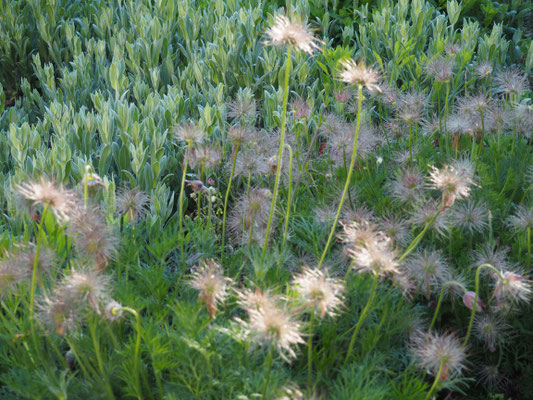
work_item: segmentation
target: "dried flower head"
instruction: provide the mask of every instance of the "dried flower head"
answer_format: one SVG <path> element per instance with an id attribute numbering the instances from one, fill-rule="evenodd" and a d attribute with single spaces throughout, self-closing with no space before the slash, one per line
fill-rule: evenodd
<path id="1" fill-rule="evenodd" d="M 410 125 L 419 123 L 422 119 L 426 108 L 428 103 L 428 100 L 426 95 L 422 93 L 412 92 L 406 92 L 401 95 L 396 105 L 398 117 L 401 121 Z"/>
<path id="2" fill-rule="evenodd" d="M 476 67 L 475 72 L 480 78 L 484 78 L 490 76 L 492 73 L 492 65 L 487 61 L 483 61 L 485 62 L 480 62 Z"/>
<path id="3" fill-rule="evenodd" d="M 199 267 L 194 272 L 190 284 L 194 289 L 199 290 L 199 299 L 204 302 L 209 313 L 210 318 L 214 318 L 219 304 L 225 300 L 229 293 L 229 288 L 233 281 L 229 278 L 224 276 L 221 265 L 214 260 L 210 259 L 202 260 L 202 261 Z"/>
<path id="4" fill-rule="evenodd" d="M 122 305 L 116 301 L 114 300 L 110 300 L 105 307 L 104 311 L 104 315 L 106 319 L 112 322 L 117 320 L 121 318 L 123 314 L 122 307 Z"/>
<path id="5" fill-rule="evenodd" d="M 513 68 L 509 68 L 511 69 L 506 69 L 497 74 L 494 80 L 495 86 L 498 92 L 506 94 L 519 96 L 529 89 L 529 84 L 526 75 L 522 74 L 519 69 Z"/>
<path id="6" fill-rule="evenodd" d="M 428 374 L 436 375 L 441 371 L 440 379 L 444 381 L 448 379 L 450 375 L 461 372 L 465 365 L 466 357 L 465 350 L 455 335 L 450 333 L 440 334 L 434 332 L 426 333 L 419 332 L 413 339 L 411 348 L 412 352 L 417 359 L 419 366 L 427 371 Z"/>
<path id="7" fill-rule="evenodd" d="M 51 297 L 44 296 L 40 303 L 37 304 L 37 308 L 38 312 L 37 317 L 49 331 L 54 331 L 60 335 L 65 336 L 75 331 L 79 326 L 81 322 L 82 311 L 79 306 L 79 303 L 71 301 L 69 297 L 65 297 L 61 290 L 56 290 Z"/>
<path id="8" fill-rule="evenodd" d="M 116 205 L 116 211 L 121 216 L 126 216 L 134 224 L 148 212 L 150 199 L 147 194 L 136 188 L 124 188 L 117 194 Z"/>
<path id="9" fill-rule="evenodd" d="M 72 239 L 74 245 L 79 252 L 85 256 L 94 260 L 96 268 L 100 270 L 106 269 L 109 262 L 116 255 L 118 239 L 106 223 L 105 218 L 97 207 L 93 206 L 86 209 L 81 209 L 74 218 L 71 219 L 67 229 L 67 233 Z"/>
<path id="10" fill-rule="evenodd" d="M 424 228 L 427 224 L 431 224 L 430 229 L 443 236 L 450 228 L 449 221 L 443 214 L 439 212 L 439 205 L 436 201 L 430 200 L 426 200 L 416 204 L 408 221 L 421 228 Z"/>
<path id="11" fill-rule="evenodd" d="M 530 299 L 532 291 L 531 281 L 524 276 L 511 271 L 502 271 L 501 273 L 503 280 L 500 277 L 496 276 L 496 282 L 494 290 L 494 296 L 498 302 L 507 300 L 513 302 L 524 302 L 528 303 Z"/>
<path id="12" fill-rule="evenodd" d="M 320 49 L 321 39 L 315 38 L 306 24 L 292 22 L 286 17 L 278 13 L 274 18 L 274 23 L 266 32 L 267 40 L 265 44 L 279 46 L 292 46 L 307 53 L 312 55 L 314 51 Z"/>
<path id="13" fill-rule="evenodd" d="M 413 255 L 409 257 L 406 264 L 409 276 L 418 283 L 419 287 L 425 289 L 427 298 L 429 298 L 432 289 L 439 290 L 443 284 L 451 279 L 450 268 L 440 251 L 424 249 L 418 251 Z"/>
<path id="14" fill-rule="evenodd" d="M 533 230 L 533 207 L 529 208 L 525 205 L 517 205 L 514 215 L 510 216 L 507 221 L 508 226 L 516 232 L 524 232 L 528 230 L 528 229 Z"/>
<path id="15" fill-rule="evenodd" d="M 381 90 L 379 83 L 380 79 L 381 79 L 379 71 L 370 67 L 367 67 L 364 62 L 357 63 L 354 59 L 341 61 L 341 65 L 343 69 L 340 73 L 340 78 L 343 82 L 356 85 L 362 87 L 364 87 L 371 92 L 375 91 L 380 92 Z"/>
<path id="16" fill-rule="evenodd" d="M 186 142 L 189 146 L 194 145 L 198 145 L 204 142 L 206 136 L 206 132 L 197 124 L 186 122 L 188 123 L 183 123 L 174 128 L 175 139 L 178 141 Z"/>
<path id="17" fill-rule="evenodd" d="M 264 236 L 268 222 L 270 201 L 271 199 L 271 192 L 267 189 L 252 188 L 247 195 L 243 194 L 238 198 L 234 207 L 228 219 L 228 223 L 229 231 L 237 241 L 242 244 L 246 244 L 250 241 L 260 243 Z"/>
<path id="18" fill-rule="evenodd" d="M 340 280 L 328 277 L 322 270 L 309 268 L 308 266 L 304 266 L 301 273 L 294 277 L 293 283 L 297 292 L 307 304 L 312 306 L 320 312 L 321 319 L 327 315 L 334 316 L 337 310 L 342 304 L 342 295 L 344 287 Z"/>
<path id="19" fill-rule="evenodd" d="M 41 182 L 29 182 L 17 185 L 16 190 L 21 197 L 28 208 L 32 217 L 36 217 L 36 207 L 40 205 L 51 208 L 59 223 L 67 222 L 77 210 L 79 201 L 73 192 L 55 184 L 53 182 L 42 179 Z"/>
<path id="20" fill-rule="evenodd" d="M 388 185 L 389 191 L 393 197 L 403 203 L 410 204 L 414 203 L 421 199 L 423 193 L 424 183 L 424 177 L 421 172 L 413 168 L 406 168 L 404 169 L 399 169 L 397 175 Z"/>
<path id="21" fill-rule="evenodd" d="M 500 317 L 489 314 L 484 314 L 480 316 L 477 316 L 474 322 L 473 331 L 476 337 L 486 345 L 490 352 L 496 351 L 496 346 L 499 344 L 504 344 L 508 337 L 510 332 L 510 326 Z"/>
<path id="22" fill-rule="evenodd" d="M 288 361 L 296 356 L 293 346 L 304 343 L 302 329 L 302 324 L 296 320 L 294 318 L 284 305 L 281 305 L 279 299 L 268 298 L 268 300 L 251 307 L 247 304 L 245 309 L 248 315 L 248 321 L 236 319 L 243 327 L 248 337 L 255 341 L 258 345 L 274 346 L 284 360 Z"/>
<path id="23" fill-rule="evenodd" d="M 63 299 L 68 302 L 79 303 L 83 306 L 88 305 L 96 312 L 100 315 L 100 301 L 107 300 L 110 290 L 110 277 L 90 268 L 73 269 L 69 275 L 65 277 L 59 288 Z"/>
<path id="24" fill-rule="evenodd" d="M 442 57 L 436 57 L 427 62 L 425 66 L 427 74 L 433 77 L 436 81 L 441 82 L 449 82 L 453 75 L 453 59 Z"/>
<path id="25" fill-rule="evenodd" d="M 483 203 L 478 203 L 470 199 L 466 202 L 464 202 L 453 208 L 450 215 L 450 220 L 452 225 L 459 228 L 462 231 L 470 234 L 481 233 L 488 227 L 488 211 L 486 207 Z"/>
<path id="26" fill-rule="evenodd" d="M 228 117 L 239 123 L 243 126 L 254 126 L 257 116 L 257 108 L 255 100 L 253 97 L 253 92 L 244 90 L 238 92 L 236 98 L 228 104 Z"/>
<path id="27" fill-rule="evenodd" d="M 443 210 L 446 208 L 451 206 L 455 201 L 469 196 L 471 187 L 474 183 L 473 174 L 473 169 L 469 165 L 466 169 L 463 163 L 459 169 L 456 165 L 448 165 L 440 169 L 433 167 L 430 173 L 430 187 L 442 191 L 442 204 Z"/>

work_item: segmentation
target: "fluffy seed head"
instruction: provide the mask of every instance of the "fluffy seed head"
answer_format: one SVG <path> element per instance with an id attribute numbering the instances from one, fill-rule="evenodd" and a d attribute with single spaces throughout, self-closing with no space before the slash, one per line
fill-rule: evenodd
<path id="1" fill-rule="evenodd" d="M 396 243 L 402 245 L 406 245 L 410 243 L 411 234 L 406 220 L 400 217 L 393 215 L 385 215 L 379 222 L 379 226 L 380 230 L 384 232 L 384 234 Z"/>
<path id="2" fill-rule="evenodd" d="M 83 305 L 88 305 L 94 309 L 100 315 L 100 301 L 107 299 L 110 291 L 110 276 L 104 275 L 93 269 L 87 268 L 78 268 L 70 273 L 61 284 L 59 288 L 63 298 L 66 302 L 79 303 Z"/>
<path id="3" fill-rule="evenodd" d="M 509 250 L 507 247 L 497 248 L 495 243 L 486 243 L 473 252 L 473 259 L 472 268 L 476 268 L 480 265 L 485 264 L 489 264 L 500 270 L 507 270 L 512 267 L 512 266 L 508 259 L 508 254 Z M 481 270 L 481 274 L 488 276 L 495 276 L 493 271 L 486 268 Z"/>
<path id="4" fill-rule="evenodd" d="M 496 346 L 505 342 L 508 337 L 510 332 L 509 330 L 510 326 L 506 324 L 502 318 L 489 314 L 484 314 L 480 316 L 477 316 L 474 322 L 473 331 L 476 337 L 486 345 L 490 352 L 496 351 Z"/>
<path id="5" fill-rule="evenodd" d="M 309 118 L 311 109 L 308 102 L 300 98 L 297 98 L 290 103 L 290 109 L 291 109 L 293 113 L 295 118 L 298 120 L 308 119 Z"/>
<path id="6" fill-rule="evenodd" d="M 422 93 L 408 92 L 401 95 L 398 102 L 396 106 L 397 110 L 398 118 L 405 123 L 410 124 L 415 124 L 420 123 L 424 115 L 425 110 L 427 106 L 428 102 L 427 96 Z"/>
<path id="7" fill-rule="evenodd" d="M 508 226 L 516 232 L 524 232 L 529 229 L 533 230 L 533 207 L 529 208 L 525 205 L 518 205 L 515 212 L 512 216 L 508 218 L 507 222 Z"/>
<path id="8" fill-rule="evenodd" d="M 90 208 L 80 210 L 75 217 L 71 219 L 67 232 L 72 239 L 74 245 L 78 251 L 86 257 L 94 260 L 96 268 L 100 270 L 106 269 L 110 260 L 116 255 L 117 239 L 108 226 L 100 210 L 96 207 L 88 207 Z"/>
<path id="9" fill-rule="evenodd" d="M 267 40 L 265 44 L 279 46 L 292 46 L 309 54 L 313 54 L 314 51 L 320 49 L 321 40 L 315 38 L 306 24 L 295 23 L 291 21 L 286 17 L 278 13 L 274 18 L 274 23 L 266 32 Z"/>
<path id="10" fill-rule="evenodd" d="M 257 108 L 255 100 L 251 92 L 244 91 L 240 91 L 237 95 L 235 99 L 231 101 L 228 105 L 228 117 L 241 124 L 245 126 L 253 126 L 256 120 L 257 116 Z"/>
<path id="11" fill-rule="evenodd" d="M 38 205 L 47 206 L 51 209 L 59 222 L 62 223 L 67 222 L 77 210 L 79 201 L 73 192 L 55 184 L 55 183 L 43 179 L 39 182 L 28 182 L 16 186 L 16 191 L 28 208 L 32 217 L 36 217 L 36 208 Z"/>
<path id="12" fill-rule="evenodd" d="M 466 356 L 464 348 L 454 334 L 449 333 L 439 334 L 434 331 L 429 333 L 419 333 L 413 340 L 411 349 L 418 362 L 419 366 L 424 369 L 430 374 L 437 375 L 442 365 L 441 380 L 443 381 L 448 379 L 450 375 L 461 372 L 465 365 Z"/>
<path id="13" fill-rule="evenodd" d="M 293 347 L 304 342 L 302 330 L 302 324 L 293 318 L 293 317 L 285 307 L 272 302 L 265 307 L 247 308 L 248 321 L 237 320 L 243 327 L 247 336 L 259 345 L 274 346 L 278 351 L 281 357 L 289 362 L 291 358 L 297 357 Z"/>
<path id="14" fill-rule="evenodd" d="M 208 310 L 210 318 L 214 318 L 219 304 L 224 302 L 224 301 L 228 295 L 229 288 L 233 281 L 229 278 L 224 276 L 221 265 L 214 260 L 210 259 L 207 259 L 202 261 L 199 267 L 194 272 L 190 284 L 194 289 L 199 290 L 199 299 L 204 302 Z"/>
<path id="15" fill-rule="evenodd" d="M 453 75 L 453 59 L 442 57 L 437 57 L 430 60 L 425 66 L 427 74 L 433 77 L 436 81 L 441 82 L 449 82 L 449 81 Z"/>
<path id="16" fill-rule="evenodd" d="M 430 228 L 440 235 L 444 235 L 450 228 L 449 221 L 441 212 L 434 220 L 435 216 L 439 211 L 439 204 L 436 202 L 431 200 L 427 200 L 416 204 L 409 219 L 411 223 L 421 228 L 423 228 L 434 219 Z"/>
<path id="17" fill-rule="evenodd" d="M 204 142 L 206 134 L 204 130 L 198 125 L 193 123 L 187 122 L 188 123 L 183 123 L 174 128 L 175 140 L 185 142 L 189 145 L 198 145 Z"/>
<path id="18" fill-rule="evenodd" d="M 497 91 L 501 93 L 512 95 L 522 95 L 529 87 L 527 77 L 518 70 L 519 69 L 511 68 L 503 71 L 497 74 L 494 80 L 495 86 Z"/>
<path id="19" fill-rule="evenodd" d="M 468 232 L 469 234 L 482 233 L 488 226 L 488 211 L 485 205 L 481 203 L 477 203 L 470 199 L 466 202 L 464 202 L 453 208 L 453 209 L 450 215 L 450 219 L 452 224 L 464 232 Z"/>
<path id="20" fill-rule="evenodd" d="M 492 73 L 492 67 L 490 63 L 486 61 L 482 62 L 477 65 L 475 71 L 477 75 L 481 78 L 484 78 L 491 75 Z"/>
<path id="21" fill-rule="evenodd" d="M 15 291 L 18 285 L 26 280 L 27 276 L 24 270 L 20 269 L 16 262 L 10 262 L 10 260 L 3 260 L 0 263 L 0 298 L 7 294 Z"/>
<path id="22" fill-rule="evenodd" d="M 70 300 L 69 296 L 65 297 L 61 290 L 56 290 L 52 297 L 45 296 L 37 306 L 38 313 L 37 317 L 48 330 L 57 332 L 60 336 L 65 336 L 75 331 L 80 326 L 82 313 L 78 303 Z"/>
<path id="23" fill-rule="evenodd" d="M 271 192 L 267 189 L 251 188 L 248 195 L 243 194 L 237 201 L 228 219 L 228 223 L 229 231 L 238 243 L 245 244 L 251 241 L 260 243 L 264 236 L 268 222 L 269 211 L 269 207 L 271 199 Z"/>
<path id="24" fill-rule="evenodd" d="M 456 199 L 460 200 L 460 199 L 469 197 L 471 187 L 474 183 L 473 174 L 473 169 L 468 168 L 459 168 L 455 165 L 448 165 L 440 169 L 433 167 L 430 173 L 430 187 L 442 191 L 442 205 L 444 209 L 453 205 Z"/>
<path id="25" fill-rule="evenodd" d="M 447 262 L 439 251 L 424 249 L 416 252 L 413 256 L 409 257 L 406 264 L 409 276 L 415 281 L 418 282 L 419 287 L 425 289 L 427 298 L 429 298 L 432 289 L 439 290 L 442 285 L 443 284 L 451 279 L 450 268 Z"/>
<path id="26" fill-rule="evenodd" d="M 377 92 L 381 91 L 379 84 L 380 78 L 379 72 L 375 69 L 366 66 L 364 62 L 357 63 L 354 59 L 341 61 L 341 65 L 343 69 L 340 73 L 340 79 L 346 83 L 364 87 L 371 92 L 377 91 Z"/>
<path id="27" fill-rule="evenodd" d="M 523 302 L 528 303 L 532 292 L 531 281 L 524 276 L 511 271 L 502 271 L 501 273 L 503 280 L 498 277 L 496 283 L 494 291 L 494 296 L 498 302 L 501 300 L 505 301 L 506 300 L 513 302 Z"/>
<path id="28" fill-rule="evenodd" d="M 351 257 L 353 261 L 353 268 L 358 272 L 363 273 L 367 272 L 381 276 L 394 275 L 400 272 L 399 267 L 398 256 L 396 252 L 392 247 L 390 239 L 380 233 L 375 240 L 371 241 L 364 246 L 360 246 L 352 248 L 348 248 L 348 253 Z"/>
<path id="29" fill-rule="evenodd" d="M 388 184 L 389 191 L 393 197 L 403 203 L 410 204 L 417 202 L 421 197 L 423 193 L 424 183 L 424 176 L 419 171 L 412 168 L 406 168 L 404 169 L 400 169 L 396 177 Z"/>
<path id="30" fill-rule="evenodd" d="M 305 302 L 320 311 L 321 319 L 326 315 L 334 316 L 337 310 L 342 304 L 342 295 L 344 287 L 340 280 L 328 277 L 322 270 L 316 269 L 312 269 L 307 266 L 305 266 L 300 274 L 296 275 L 293 280 L 297 292 Z"/>
<path id="31" fill-rule="evenodd" d="M 136 188 L 124 188 L 117 194 L 116 205 L 116 211 L 121 216 L 127 216 L 130 221 L 134 224 L 148 212 L 150 199 L 148 195 Z"/>

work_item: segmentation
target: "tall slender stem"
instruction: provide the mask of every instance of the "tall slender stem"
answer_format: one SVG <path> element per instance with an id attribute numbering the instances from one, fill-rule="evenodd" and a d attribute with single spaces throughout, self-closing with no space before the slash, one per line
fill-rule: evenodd
<path id="1" fill-rule="evenodd" d="M 447 132 L 447 127 L 448 111 L 448 107 L 450 86 L 449 81 L 446 81 L 446 96 L 445 101 L 444 120 L 444 131 L 445 139 L 447 144 L 449 143 L 449 140 Z M 447 150 L 449 146 L 447 145 Z M 451 146 L 450 149 L 451 151 Z"/>
<path id="2" fill-rule="evenodd" d="M 183 202 L 185 182 L 188 164 L 188 151 L 190 147 L 190 142 L 188 142 L 186 152 L 185 150 L 184 163 L 182 177 L 180 188 L 179 198 L 178 203 L 179 211 L 178 209 L 179 215 L 179 229 L 181 230 L 183 226 Z M 181 248 L 181 264 L 184 264 L 184 244 L 182 239 Z"/>
<path id="3" fill-rule="evenodd" d="M 480 273 L 483 268 L 488 268 L 494 271 L 501 280 L 505 285 L 505 281 L 499 270 L 493 266 L 489 264 L 482 264 L 477 267 L 476 271 L 475 280 L 475 294 L 472 307 L 471 312 L 469 323 L 466 336 L 463 343 L 463 347 L 466 347 L 470 336 L 476 310 L 478 297 L 479 297 L 479 283 Z"/>
<path id="4" fill-rule="evenodd" d="M 443 298 L 445 289 L 450 286 L 455 285 L 457 286 L 465 292 L 467 292 L 466 291 L 465 287 L 458 282 L 454 281 L 450 281 L 443 284 L 440 293 L 436 308 L 431 322 L 428 331 L 432 330 L 436 321 L 437 316 L 439 312 Z"/>
<path id="5" fill-rule="evenodd" d="M 346 196 L 350 183 L 354 167 L 355 162 L 357 155 L 357 148 L 358 138 L 360 127 L 362 102 L 363 98 L 362 87 L 360 84 L 358 87 L 358 104 L 356 126 L 351 160 L 345 184 L 338 208 L 328 239 L 323 252 L 320 259 L 318 263 L 318 268 L 320 268 L 329 249 L 330 244 L 334 234 Z"/>
<path id="6" fill-rule="evenodd" d="M 117 309 L 120 310 L 125 311 L 134 315 L 136 319 L 136 339 L 134 357 L 134 366 L 136 378 L 137 391 L 138 391 L 137 395 L 139 399 L 142 399 L 142 390 L 140 381 L 139 370 L 139 357 L 140 351 L 141 329 L 141 322 L 140 317 L 136 310 L 132 308 L 128 307 L 121 307 Z"/>
<path id="7" fill-rule="evenodd" d="M 441 363 L 438 371 L 433 384 L 430 389 L 427 395 L 426 396 L 425 400 L 427 400 L 431 399 L 431 396 L 437 384 L 440 379 L 444 365 L 445 364 Z"/>
<path id="8" fill-rule="evenodd" d="M 531 266 L 531 229 L 529 226 L 527 229 L 527 250 L 528 254 L 527 263 L 527 269 L 529 272 L 529 270 Z"/>
<path id="9" fill-rule="evenodd" d="M 268 354 L 266 362 L 267 366 L 267 370 L 266 377 L 265 386 L 264 386 L 262 399 L 266 399 L 267 392 L 271 374 L 273 357 L 273 347 L 271 344 Z"/>
<path id="10" fill-rule="evenodd" d="M 224 255 L 225 245 L 225 235 L 227 207 L 228 202 L 232 183 L 235 170 L 237 156 L 239 149 L 239 144 L 235 144 L 232 154 L 232 167 L 225 196 L 224 206 L 223 211 L 223 216 L 222 239 L 222 249 L 221 247 L 222 256 Z"/>
<path id="11" fill-rule="evenodd" d="M 433 224 L 436 219 L 440 214 L 442 209 L 440 206 L 438 210 L 432 219 L 428 222 L 427 222 L 425 227 L 424 228 L 411 243 L 405 251 L 400 257 L 399 260 L 400 262 L 404 260 L 417 246 L 427 231 Z"/>
<path id="12" fill-rule="evenodd" d="M 309 326 L 308 347 L 308 387 L 310 391 L 312 388 L 312 349 L 313 341 L 312 343 L 313 337 L 313 330 L 314 314 L 315 316 L 314 310 L 311 314 Z"/>
<path id="13" fill-rule="evenodd" d="M 356 323 L 354 332 L 351 339 L 346 357 L 343 365 L 343 369 L 345 368 L 350 358 L 357 335 L 362 325 L 362 323 L 366 316 L 369 310 L 374 298 L 377 286 L 379 275 L 376 274 L 373 279 L 372 285 L 369 297 L 365 307 L 362 312 L 357 323 Z"/>
<path id="14" fill-rule="evenodd" d="M 281 252 L 284 250 L 288 234 L 291 203 L 291 199 L 292 193 L 291 191 L 292 187 L 292 174 L 293 154 L 292 149 L 290 145 L 286 144 L 287 149 L 289 153 L 289 172 L 288 193 L 287 206 L 285 218 L 285 223 L 283 237 L 282 241 Z"/>
<path id="15" fill-rule="evenodd" d="M 273 216 L 275 209 L 279 187 L 282 165 L 282 160 L 286 127 L 287 104 L 288 100 L 289 82 L 289 78 L 291 70 L 291 46 L 288 47 L 284 83 L 284 93 L 282 109 L 282 116 L 279 148 L 277 155 L 277 164 L 274 188 L 267 226 L 265 234 L 265 238 L 262 252 L 261 261 L 263 262 L 265 257 L 272 223 Z"/>

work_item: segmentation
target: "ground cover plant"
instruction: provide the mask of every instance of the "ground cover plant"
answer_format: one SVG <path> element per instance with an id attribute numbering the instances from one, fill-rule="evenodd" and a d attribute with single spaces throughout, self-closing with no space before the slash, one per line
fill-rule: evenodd
<path id="1" fill-rule="evenodd" d="M 169 1 L 0 1 L 0 316 L 0 394 L 1 398 L 64 399 L 254 399 L 527 399 L 533 397 L 531 283 L 533 204 L 531 73 L 533 45 L 523 17 L 530 1 L 491 10 L 495 2 L 478 2 L 487 16 L 471 19 L 473 1 L 428 2 L 420 0 L 321 3 L 314 1 L 269 2 L 228 0 Z"/>

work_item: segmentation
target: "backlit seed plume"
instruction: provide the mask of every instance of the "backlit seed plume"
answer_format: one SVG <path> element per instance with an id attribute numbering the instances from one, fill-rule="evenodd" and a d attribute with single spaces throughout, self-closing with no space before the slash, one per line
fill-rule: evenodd
<path id="1" fill-rule="evenodd" d="M 533 207 L 529 208 L 525 205 L 517 205 L 516 209 L 514 214 L 508 218 L 507 222 L 508 226 L 512 228 L 516 232 L 524 232 L 528 230 L 528 229 L 533 230 Z"/>
<path id="2" fill-rule="evenodd" d="M 255 290 L 246 289 L 237 292 L 238 302 L 241 308 L 248 312 L 253 311 L 258 311 L 263 309 L 268 308 L 276 307 L 276 304 L 282 300 L 279 296 L 272 295 L 269 291 L 262 291 L 258 288 L 253 289 Z"/>
<path id="3" fill-rule="evenodd" d="M 450 268 L 440 251 L 424 249 L 418 251 L 413 255 L 409 257 L 406 264 L 409 276 L 415 281 L 418 282 L 419 287 L 425 292 L 427 298 L 429 298 L 432 291 L 439 291 L 443 284 L 451 279 Z"/>
<path id="4" fill-rule="evenodd" d="M 123 314 L 122 307 L 122 305 L 116 301 L 112 300 L 107 303 L 107 304 L 104 309 L 104 314 L 105 318 L 111 322 L 113 322 L 121 318 Z"/>
<path id="5" fill-rule="evenodd" d="M 529 84 L 526 75 L 522 74 L 518 69 L 514 68 L 509 68 L 511 69 L 506 69 L 501 72 L 497 74 L 494 80 L 496 90 L 501 93 L 512 95 L 517 95 L 519 96 L 529 89 Z"/>
<path id="6" fill-rule="evenodd" d="M 281 305 L 279 302 L 269 301 L 268 306 L 251 307 L 247 307 L 248 321 L 237 319 L 244 329 L 246 336 L 256 343 L 267 347 L 274 346 L 278 351 L 281 357 L 288 362 L 297 355 L 293 347 L 304 342 L 302 328 L 302 324 L 293 317 L 285 305 Z"/>
<path id="7" fill-rule="evenodd" d="M 481 233 L 488 227 L 488 211 L 486 207 L 483 203 L 478 203 L 470 199 L 468 201 L 460 204 L 453 208 L 450 214 L 450 220 L 452 225 L 458 228 L 462 231 L 470 234 Z"/>
<path id="8" fill-rule="evenodd" d="M 430 173 L 430 187 L 442 191 L 442 204 L 443 210 L 448 207 L 452 206 L 455 200 L 460 200 L 469 196 L 471 187 L 474 184 L 473 169 L 467 168 L 458 169 L 455 165 L 447 165 L 440 169 L 433 167 Z"/>
<path id="9" fill-rule="evenodd" d="M 353 261 L 353 268 L 360 273 L 370 273 L 374 275 L 384 276 L 388 276 L 396 274 L 400 272 L 399 267 L 398 255 L 392 247 L 390 239 L 380 233 L 379 234 L 376 240 L 371 241 L 363 246 L 348 248 L 348 253 Z"/>
<path id="10" fill-rule="evenodd" d="M 188 123 L 183 123 L 174 128 L 174 134 L 177 141 L 185 142 L 189 145 L 198 145 L 204 142 L 206 135 L 205 130 L 198 125 L 190 122 L 186 122 Z"/>
<path id="11" fill-rule="evenodd" d="M 149 210 L 149 205 L 150 199 L 148 195 L 136 188 L 122 188 L 119 192 L 116 199 L 116 211 L 119 216 L 126 216 L 134 224 L 146 214 Z"/>
<path id="12" fill-rule="evenodd" d="M 453 59 L 442 57 L 436 57 L 427 62 L 425 66 L 426 73 L 434 78 L 437 82 L 449 82 L 453 75 Z"/>
<path id="13" fill-rule="evenodd" d="M 492 67 L 490 63 L 486 61 L 478 64 L 475 69 L 476 75 L 481 78 L 485 78 L 491 75 L 492 73 Z"/>
<path id="14" fill-rule="evenodd" d="M 430 374 L 436 376 L 442 365 L 440 380 L 445 381 L 452 375 L 456 373 L 460 373 L 465 366 L 466 356 L 464 348 L 454 334 L 450 333 L 439 334 L 435 332 L 425 333 L 419 332 L 413 339 L 411 345 L 411 350 L 416 359 L 419 366 Z"/>
<path id="15" fill-rule="evenodd" d="M 507 300 L 513 302 L 521 302 L 528 303 L 530 300 L 532 292 L 532 286 L 531 281 L 524 276 L 511 271 L 501 271 L 503 280 L 496 276 L 496 282 L 494 290 L 494 296 L 498 302 Z"/>
<path id="16" fill-rule="evenodd" d="M 97 313 L 100 314 L 100 302 L 107 300 L 111 289 L 110 284 L 110 277 L 90 268 L 83 268 L 73 269 L 69 275 L 65 277 L 59 288 L 63 294 L 63 298 L 70 302 L 79 303 L 83 306 L 88 305 Z"/>
<path id="17" fill-rule="evenodd" d="M 50 181 L 42 179 L 40 182 L 28 182 L 16 186 L 16 192 L 20 195 L 27 206 L 32 217 L 36 217 L 36 207 L 39 205 L 43 206 L 48 206 L 57 218 L 58 222 L 63 223 L 68 221 L 77 210 L 79 200 L 73 192 L 62 187 Z"/>
<path id="18" fill-rule="evenodd" d="M 353 221 L 349 223 L 341 223 L 343 230 L 339 235 L 339 237 L 342 241 L 349 248 L 369 246 L 373 243 L 380 240 L 381 234 L 377 230 L 376 226 L 368 221 L 363 219 L 364 220 Z"/>
<path id="19" fill-rule="evenodd" d="M 400 245 L 408 245 L 411 240 L 411 233 L 407 221 L 401 217 L 391 214 L 393 215 L 385 215 L 379 222 L 379 229 L 384 232 L 386 236 L 393 240 L 395 244 Z"/>
<path id="20" fill-rule="evenodd" d="M 190 283 L 191 287 L 199 291 L 199 299 L 204 302 L 209 313 L 210 318 L 214 318 L 219 304 L 224 302 L 229 293 L 229 288 L 233 281 L 224 275 L 221 265 L 214 260 L 210 259 L 202 260 L 202 261 L 199 267 L 197 267 L 193 273 Z"/>
<path id="21" fill-rule="evenodd" d="M 364 62 L 357 63 L 354 59 L 350 59 L 341 62 L 342 70 L 340 73 L 340 77 L 341 81 L 358 86 L 364 87 L 371 92 L 375 91 L 380 92 L 381 90 L 379 83 L 381 78 L 378 70 L 366 66 Z"/>
<path id="22" fill-rule="evenodd" d="M 61 290 L 56 290 L 51 297 L 45 296 L 37 305 L 37 317 L 49 331 L 53 331 L 62 336 L 68 335 L 76 331 L 79 327 L 81 323 L 82 311 L 80 308 L 79 303 L 72 301 L 69 297 L 65 297 Z"/>
<path id="23" fill-rule="evenodd" d="M 309 54 L 313 54 L 314 51 L 320 49 L 321 39 L 315 38 L 306 24 L 296 23 L 292 22 L 286 17 L 278 13 L 274 18 L 274 23 L 266 32 L 267 40 L 265 44 L 279 46 L 292 46 Z"/>
<path id="24" fill-rule="evenodd" d="M 93 206 L 86 209 L 81 209 L 76 216 L 71 219 L 67 229 L 67 233 L 79 253 L 83 254 L 86 258 L 94 260 L 96 269 L 105 271 L 111 259 L 116 255 L 117 238 L 107 224 L 105 218 L 97 207 Z"/>
<path id="25" fill-rule="evenodd" d="M 331 316 L 335 316 L 337 310 L 342 304 L 342 295 L 344 287 L 340 280 L 328 277 L 322 270 L 316 269 L 312 269 L 305 265 L 301 272 L 294 277 L 293 283 L 297 292 L 306 303 L 320 312 L 321 319 L 327 315 Z"/>
<path id="26" fill-rule="evenodd" d="M 509 248 L 505 247 L 498 248 L 495 243 L 489 243 L 484 244 L 473 252 L 473 261 L 471 265 L 472 268 L 476 268 L 480 265 L 485 264 L 489 264 L 500 270 L 509 270 L 512 266 L 508 258 Z M 492 270 L 486 268 L 481 270 L 481 274 L 487 276 L 496 276 Z"/>

